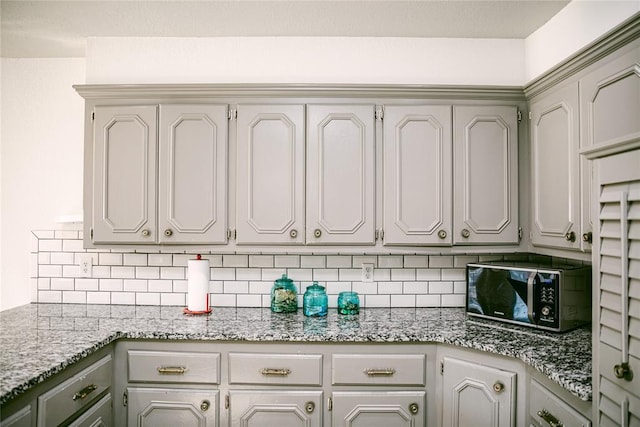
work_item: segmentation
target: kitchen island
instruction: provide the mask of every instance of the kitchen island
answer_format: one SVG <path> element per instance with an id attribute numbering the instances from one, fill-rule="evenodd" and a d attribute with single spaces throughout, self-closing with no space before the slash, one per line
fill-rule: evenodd
<path id="1" fill-rule="evenodd" d="M 343 316 L 330 309 L 327 318 L 305 318 L 302 313 L 276 314 L 265 308 L 214 308 L 210 316 L 186 316 L 181 307 L 55 304 L 31 304 L 0 312 L 0 404 L 4 404 L 77 362 L 122 338 L 141 340 L 176 340 L 236 342 L 351 343 L 441 343 L 516 358 L 538 371 L 583 401 L 591 401 L 591 329 L 586 327 L 561 334 L 537 331 L 517 326 L 467 317 L 463 308 L 363 309 L 357 316 Z"/>

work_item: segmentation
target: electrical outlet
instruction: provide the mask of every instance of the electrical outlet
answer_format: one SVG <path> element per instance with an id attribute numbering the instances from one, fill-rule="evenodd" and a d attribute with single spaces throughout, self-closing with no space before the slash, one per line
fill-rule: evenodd
<path id="1" fill-rule="evenodd" d="M 78 277 L 91 277 L 92 273 L 92 263 L 93 259 L 90 254 L 80 254 L 77 256 L 78 268 Z"/>
<path id="2" fill-rule="evenodd" d="M 366 282 L 368 283 L 373 282 L 374 266 L 373 264 L 362 264 L 362 282 Z"/>

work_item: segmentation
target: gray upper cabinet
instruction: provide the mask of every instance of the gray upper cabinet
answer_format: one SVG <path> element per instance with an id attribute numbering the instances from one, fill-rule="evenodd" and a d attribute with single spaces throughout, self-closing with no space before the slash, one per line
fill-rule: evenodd
<path id="1" fill-rule="evenodd" d="M 454 220 L 453 241 L 454 245 L 479 244 L 519 244 L 518 192 L 518 131 L 517 108 L 513 106 L 455 106 L 453 112 L 454 198 Z"/>
<path id="2" fill-rule="evenodd" d="M 221 244 L 226 243 L 227 223 L 227 105 L 160 105 L 159 181 L 158 206 L 159 242 L 164 243 L 200 243 Z"/>
<path id="3" fill-rule="evenodd" d="M 452 151 L 451 106 L 419 106 L 385 105 L 384 113 L 383 150 L 383 224 L 385 245 L 451 245 L 452 215 Z"/>
<path id="4" fill-rule="evenodd" d="M 93 243 L 151 243 L 156 241 L 156 219 L 157 107 L 153 105 L 120 107 L 104 106 L 95 107 L 93 129 L 93 158 L 92 239 Z"/>
<path id="5" fill-rule="evenodd" d="M 308 244 L 322 244 L 375 245 L 375 104 L 336 104 L 334 105 L 308 105 L 307 110 L 307 159 L 306 170 L 307 174 L 306 215 L 307 225 L 306 240 Z"/>
<path id="6" fill-rule="evenodd" d="M 532 208 L 532 218 L 531 225 L 533 245 L 570 249 L 580 249 L 579 235 L 580 231 L 579 143 L 578 84 L 574 83 L 546 94 L 533 102 L 530 107 L 531 122 Z"/>
<path id="7" fill-rule="evenodd" d="M 239 105 L 237 124 L 237 179 L 236 226 L 238 244 L 305 244 L 305 239 L 305 195 L 304 191 L 305 175 L 305 140 L 304 105 Z"/>
<path id="8" fill-rule="evenodd" d="M 94 110 L 95 115 L 93 130 L 92 235 L 92 243 L 181 243 L 202 243 L 217 244 L 226 243 L 227 229 L 227 105 L 160 105 L 159 135 L 158 139 L 158 105 L 145 106 L 97 106 Z"/>

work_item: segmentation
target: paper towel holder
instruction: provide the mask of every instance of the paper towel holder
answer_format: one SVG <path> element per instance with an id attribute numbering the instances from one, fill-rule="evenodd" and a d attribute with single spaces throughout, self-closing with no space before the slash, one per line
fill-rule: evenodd
<path id="1" fill-rule="evenodd" d="M 209 315 L 213 312 L 209 304 L 209 294 L 207 291 L 206 296 L 206 305 L 207 309 L 205 310 L 191 310 L 187 307 L 186 306 L 183 310 L 183 314 L 191 316 Z M 200 254 L 196 254 L 196 260 L 201 260 L 202 258 Z"/>

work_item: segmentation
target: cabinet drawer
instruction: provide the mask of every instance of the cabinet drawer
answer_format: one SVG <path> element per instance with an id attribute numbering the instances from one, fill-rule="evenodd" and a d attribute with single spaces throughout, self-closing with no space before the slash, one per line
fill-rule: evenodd
<path id="1" fill-rule="evenodd" d="M 322 355 L 314 354 L 273 354 L 251 353 L 229 353 L 229 383 L 234 384 L 304 385 L 315 386 L 322 386 Z"/>
<path id="2" fill-rule="evenodd" d="M 38 426 L 58 425 L 75 413 L 89 405 L 94 398 L 102 394 L 111 385 L 112 369 L 112 359 L 109 354 L 89 367 L 45 393 L 38 397 Z"/>
<path id="3" fill-rule="evenodd" d="M 332 384 L 337 385 L 389 385 L 422 386 L 426 385 L 426 372 L 425 368 L 426 356 L 422 354 L 408 354 L 402 355 L 392 354 L 367 355 L 359 354 L 334 354 L 332 361 Z"/>
<path id="4" fill-rule="evenodd" d="M 185 383 L 197 383 L 218 384 L 220 380 L 220 353 L 188 352 L 148 351 L 140 350 L 128 350 L 128 381 L 133 382 Z"/>
<path id="5" fill-rule="evenodd" d="M 590 427 L 591 422 L 536 380 L 531 380 L 530 405 L 530 415 L 532 420 L 535 420 L 536 425 L 547 427 L 556 425 Z"/>

